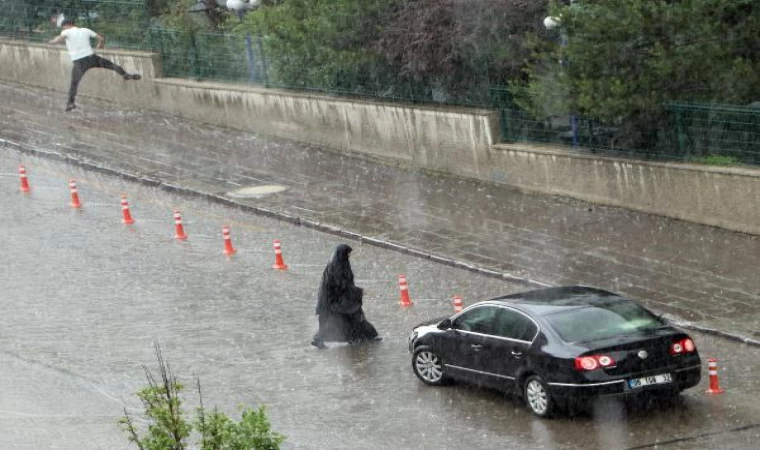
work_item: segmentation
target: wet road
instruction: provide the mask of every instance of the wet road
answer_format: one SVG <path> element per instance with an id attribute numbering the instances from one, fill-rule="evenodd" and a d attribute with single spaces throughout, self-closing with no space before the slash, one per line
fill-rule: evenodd
<path id="1" fill-rule="evenodd" d="M 698 326 L 752 339 L 760 346 L 760 278 L 760 238 L 618 208 L 602 207 L 558 197 L 527 194 L 508 186 L 427 174 L 413 168 L 399 168 L 311 145 L 256 134 L 216 127 L 154 112 L 125 109 L 120 105 L 83 97 L 74 113 L 63 113 L 64 94 L 2 81 L 0 85 L 0 138 L 66 158 L 87 161 L 144 179 L 227 199 L 229 192 L 242 187 L 276 185 L 285 191 L 256 199 L 236 199 L 240 203 L 364 235 L 382 242 L 454 259 L 496 273 L 527 277 L 551 284 L 585 284 L 623 292 L 657 310 Z"/>
<path id="2" fill-rule="evenodd" d="M 124 405 L 132 409 L 139 405 L 133 393 L 144 385 L 141 364 L 153 365 L 153 341 L 159 341 L 175 372 L 187 383 L 200 376 L 206 403 L 234 413 L 237 404 L 267 404 L 274 429 L 288 436 L 285 448 L 344 449 L 535 448 L 557 449 L 668 448 L 752 448 L 760 437 L 760 387 L 752 375 L 760 372 L 759 349 L 701 335 L 695 336 L 702 355 L 721 358 L 721 382 L 728 392 L 716 398 L 702 394 L 707 380 L 675 404 L 625 407 L 616 402 L 604 402 L 589 416 L 544 420 L 531 417 L 525 408 L 507 395 L 461 386 L 431 388 L 419 383 L 411 372 L 405 337 L 413 323 L 451 311 L 450 297 L 461 293 L 467 302 L 522 289 L 506 282 L 355 242 L 353 264 L 358 284 L 367 288 L 366 311 L 385 339 L 379 344 L 318 350 L 307 344 L 317 324 L 312 312 L 319 276 L 334 246 L 340 241 L 334 237 L 197 200 L 188 199 L 8 151 L 0 164 L 0 239 L 4 261 L 0 273 L 0 445 L 10 449 L 131 449 L 115 425 Z M 406 273 L 415 306 L 407 312 L 399 308 L 396 275 Z M 189 242 L 174 242 L 171 209 L 181 208 Z M 273 271 L 272 239 L 281 239 L 289 272 Z M 237 254 L 230 259 L 222 254 L 221 225 L 230 224 Z M 128 193 L 136 225 L 123 226 L 118 200 L 121 193 Z M 67 182 L 70 177 L 77 178 L 84 209 L 71 211 Z M 26 163 L 33 189 L 29 195 L 19 193 L 17 167 Z M 195 396 L 187 395 L 187 407 L 196 405 Z"/>

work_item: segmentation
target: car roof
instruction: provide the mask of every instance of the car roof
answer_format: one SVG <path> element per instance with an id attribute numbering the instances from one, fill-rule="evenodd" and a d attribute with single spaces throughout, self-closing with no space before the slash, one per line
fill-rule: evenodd
<path id="1" fill-rule="evenodd" d="M 506 305 L 541 316 L 564 310 L 592 307 L 617 301 L 628 301 L 627 299 L 617 294 L 596 288 L 584 286 L 563 286 L 533 290 L 495 298 L 487 301 Z"/>

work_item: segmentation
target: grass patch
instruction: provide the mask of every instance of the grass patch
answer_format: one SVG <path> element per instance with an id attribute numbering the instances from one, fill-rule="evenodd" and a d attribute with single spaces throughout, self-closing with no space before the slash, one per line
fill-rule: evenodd
<path id="1" fill-rule="evenodd" d="M 722 166 L 728 166 L 741 165 L 740 161 L 736 158 L 732 156 L 709 155 L 705 156 L 695 157 L 689 158 L 689 162 L 700 164 Z"/>

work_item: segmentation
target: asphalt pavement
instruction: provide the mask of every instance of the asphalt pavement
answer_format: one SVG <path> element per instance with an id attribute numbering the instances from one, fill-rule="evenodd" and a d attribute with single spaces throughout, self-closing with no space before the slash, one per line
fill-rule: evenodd
<path id="1" fill-rule="evenodd" d="M 459 293 L 467 302 L 526 289 L 522 285 L 355 241 L 352 261 L 357 283 L 366 289 L 365 312 L 384 338 L 382 342 L 355 347 L 337 346 L 321 351 L 308 344 L 317 324 L 313 309 L 321 272 L 335 246 L 345 239 L 198 198 L 179 195 L 8 149 L 0 164 L 0 239 L 4 261 L 0 271 L 0 448 L 19 450 L 67 449 L 82 450 L 132 448 L 115 424 L 125 406 L 136 416 L 141 409 L 134 393 L 145 385 L 142 365 L 155 369 L 153 343 L 158 341 L 173 370 L 188 387 L 200 378 L 206 404 L 236 415 L 238 405 L 267 405 L 273 428 L 288 437 L 284 449 L 432 449 L 451 448 L 514 449 L 752 448 L 760 437 L 757 373 L 760 369 L 758 348 L 699 333 L 694 337 L 703 357 L 719 357 L 722 395 L 706 395 L 707 378 L 673 402 L 625 405 L 615 401 L 599 403 L 590 414 L 547 420 L 535 418 L 513 396 L 459 385 L 432 389 L 413 376 L 406 338 L 414 323 L 452 312 L 451 297 Z M 408 275 L 413 308 L 400 309 L 397 274 Z M 174 240 L 173 209 L 181 210 L 188 241 Z M 273 239 L 281 240 L 288 271 L 274 269 Z M 229 258 L 223 252 L 222 225 L 230 225 L 236 254 Z M 127 194 L 135 225 L 123 225 L 119 195 Z M 19 192 L 18 164 L 27 166 L 32 190 L 28 193 Z M 70 208 L 69 179 L 76 179 L 82 209 Z M 184 403 L 190 411 L 199 403 L 191 388 Z"/>
<path id="2" fill-rule="evenodd" d="M 407 168 L 389 166 L 354 155 L 339 154 L 320 147 L 211 126 L 156 113 L 124 109 L 114 104 L 82 97 L 78 110 L 64 114 L 62 94 L 0 81 L 0 138 L 26 151 L 105 168 L 149 184 L 244 205 L 250 209 L 383 245 L 402 249 L 506 278 L 533 280 L 547 285 L 586 284 L 621 292 L 695 329 L 725 334 L 756 345 L 760 343 L 760 240 L 755 236 L 609 207 L 603 207 L 558 197 L 529 194 L 504 186 L 434 175 Z M 255 197 L 233 198 L 235 190 L 253 187 Z"/>

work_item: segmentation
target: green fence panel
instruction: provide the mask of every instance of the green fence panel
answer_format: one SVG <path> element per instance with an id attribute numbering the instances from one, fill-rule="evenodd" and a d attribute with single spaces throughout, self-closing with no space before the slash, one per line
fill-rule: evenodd
<path id="1" fill-rule="evenodd" d="M 692 159 L 719 157 L 730 159 L 749 164 L 760 164 L 760 107 L 747 107 L 730 105 L 705 104 L 680 102 L 671 104 L 667 107 L 676 118 L 678 125 L 676 131 L 679 150 L 685 157 Z"/>
<path id="2" fill-rule="evenodd" d="M 649 128 L 647 136 L 636 135 L 636 145 L 630 144 L 633 140 L 626 124 L 608 124 L 591 117 L 577 116 L 577 150 L 616 156 L 722 164 L 760 164 L 760 107 L 677 102 L 667 105 L 668 115 L 660 119 L 659 123 Z M 502 140 L 506 142 L 520 142 L 571 147 L 573 140 L 571 122 L 572 116 L 564 114 L 548 115 L 540 117 L 525 111 L 513 103 L 508 87 L 491 88 L 499 116 Z"/>

